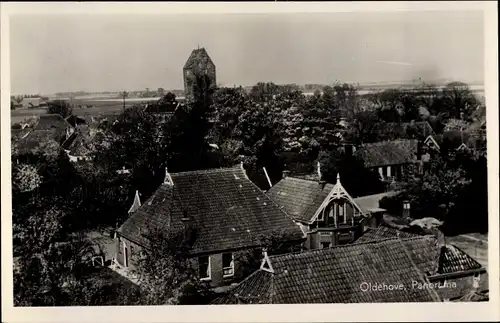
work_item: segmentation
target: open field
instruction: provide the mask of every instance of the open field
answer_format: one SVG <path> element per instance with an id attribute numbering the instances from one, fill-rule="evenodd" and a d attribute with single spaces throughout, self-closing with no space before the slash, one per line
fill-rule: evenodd
<path id="1" fill-rule="evenodd" d="M 487 235 L 476 233 L 470 233 L 446 238 L 446 243 L 452 244 L 461 249 L 468 254 L 486 268 L 488 268 L 488 239 Z"/>
<path id="2" fill-rule="evenodd" d="M 108 114 L 120 113 L 123 109 L 123 99 L 111 98 L 104 99 L 77 99 L 73 100 L 74 107 L 73 112 L 76 115 L 85 115 Z M 41 108 L 37 109 L 19 109 L 11 111 L 11 124 L 20 122 L 30 117 L 48 113 L 45 108 Z M 130 98 L 125 100 L 125 107 L 127 108 L 139 103 L 158 100 L 158 98 Z M 94 106 L 90 108 L 82 106 Z"/>

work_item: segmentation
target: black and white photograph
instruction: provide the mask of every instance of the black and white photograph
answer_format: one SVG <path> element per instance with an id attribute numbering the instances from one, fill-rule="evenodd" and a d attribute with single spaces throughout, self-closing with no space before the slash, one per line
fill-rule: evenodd
<path id="1" fill-rule="evenodd" d="M 492 108 L 498 114 L 498 101 L 487 101 L 488 79 L 486 12 L 497 8 L 483 4 L 483 9 L 439 10 L 297 12 L 171 13 L 63 11 L 50 11 L 8 14 L 8 37 L 2 37 L 2 70 L 8 57 L 8 87 L 2 82 L 2 210 L 2 232 L 12 232 L 7 246 L 2 237 L 2 252 L 12 258 L 12 267 L 1 275 L 12 279 L 9 292 L 13 308 L 93 307 L 201 305 L 224 308 L 235 305 L 345 304 L 386 303 L 449 303 L 453 304 L 498 302 L 498 258 L 492 259 L 489 248 L 497 248 L 498 220 L 498 202 L 488 185 L 498 185 L 498 151 L 494 151 L 497 165 L 491 169 L 491 146 L 498 148 L 498 133 L 487 135 L 487 127 L 499 120 L 486 116 Z"/>

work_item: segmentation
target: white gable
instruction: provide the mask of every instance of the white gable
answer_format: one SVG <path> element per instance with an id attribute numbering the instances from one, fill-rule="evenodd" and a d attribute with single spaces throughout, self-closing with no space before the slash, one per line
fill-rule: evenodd
<path id="1" fill-rule="evenodd" d="M 339 174 L 337 174 L 337 179 L 336 183 L 330 192 L 321 205 L 315 213 L 311 220 L 311 223 L 315 221 L 323 210 L 331 201 L 335 200 L 344 199 L 349 201 L 353 206 L 360 214 L 365 215 L 365 214 L 350 195 L 346 191 L 341 184 Z"/>

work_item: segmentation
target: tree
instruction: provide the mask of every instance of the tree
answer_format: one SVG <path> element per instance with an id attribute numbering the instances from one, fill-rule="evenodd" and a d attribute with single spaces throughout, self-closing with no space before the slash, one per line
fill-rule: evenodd
<path id="1" fill-rule="evenodd" d="M 84 278 L 89 269 L 89 264 L 95 251 L 90 242 L 80 235 L 66 242 L 62 241 L 64 230 L 61 219 L 65 216 L 55 205 L 54 207 L 34 210 L 24 222 L 14 225 L 14 233 L 13 237 L 18 247 L 14 275 L 14 303 L 18 306 L 61 306 L 79 304 L 78 300 L 73 297 L 73 287 L 84 283 Z"/>
<path id="2" fill-rule="evenodd" d="M 157 92 L 160 97 L 163 97 L 164 95 L 165 90 L 162 88 L 158 88 Z"/>
<path id="3" fill-rule="evenodd" d="M 468 119 L 476 109 L 480 103 L 479 99 L 477 98 L 465 83 L 457 82 L 453 82 L 446 85 L 442 92 L 443 100 L 443 104 L 441 113 L 444 114 L 444 118 L 454 118 L 459 119 L 463 118 Z"/>
<path id="4" fill-rule="evenodd" d="M 322 151 L 319 156 L 319 161 L 321 165 L 322 178 L 327 182 L 334 183 L 337 181 L 337 174 L 339 174 L 343 186 L 350 195 L 355 197 L 369 195 L 379 193 L 384 191 L 384 186 L 380 179 L 379 174 L 375 171 L 368 169 L 364 166 L 364 161 L 352 155 L 348 154 L 341 148 L 330 151 Z"/>
<path id="5" fill-rule="evenodd" d="M 141 291 L 140 296 L 140 305 L 188 305 L 208 303 L 206 299 L 210 294 L 208 286 L 202 283 L 194 269 L 193 264 L 189 258 L 189 256 L 196 233 L 194 230 L 188 230 L 172 231 L 168 233 L 161 232 L 160 230 L 153 230 L 145 235 L 149 243 L 148 249 L 143 252 L 143 256 L 137 260 L 136 268 L 134 272 L 138 278 Z"/>
<path id="6" fill-rule="evenodd" d="M 54 100 L 56 101 L 49 102 L 47 112 L 50 114 L 58 114 L 65 118 L 71 115 L 73 110 L 71 104 L 66 101 L 62 100 Z"/>

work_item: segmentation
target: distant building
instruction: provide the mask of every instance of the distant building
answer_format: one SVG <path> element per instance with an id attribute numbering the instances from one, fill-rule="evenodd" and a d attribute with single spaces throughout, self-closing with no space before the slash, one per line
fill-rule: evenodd
<path id="1" fill-rule="evenodd" d="M 404 170 L 407 165 L 419 163 L 420 159 L 419 152 L 419 145 L 418 140 L 395 140 L 393 141 L 387 141 L 363 144 L 360 148 L 356 150 L 355 154 L 363 160 L 367 168 L 373 169 L 378 171 L 382 180 L 386 180 L 388 181 L 400 179 Z"/>
<path id="2" fill-rule="evenodd" d="M 195 84 L 195 80 L 196 76 L 203 75 L 207 75 L 211 81 L 212 85 L 216 85 L 216 69 L 215 65 L 209 56 L 205 48 L 199 48 L 193 50 L 191 54 L 183 68 L 184 84 L 184 93 L 186 98 L 192 97 L 193 93 L 193 88 Z"/>

